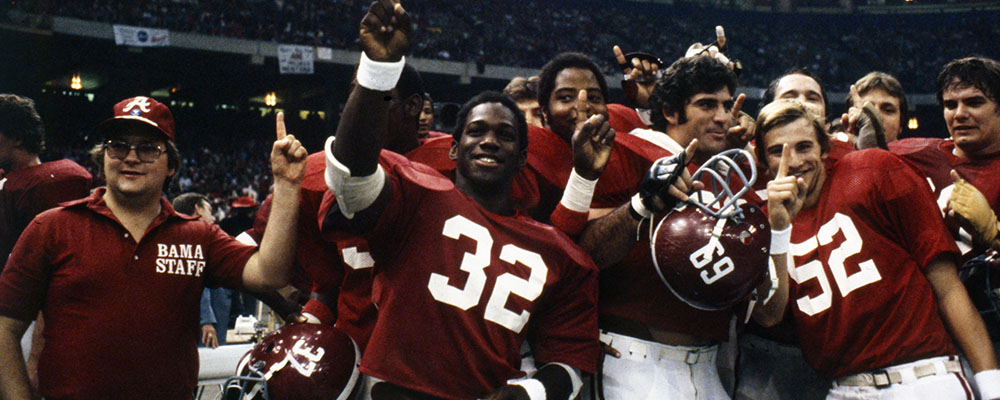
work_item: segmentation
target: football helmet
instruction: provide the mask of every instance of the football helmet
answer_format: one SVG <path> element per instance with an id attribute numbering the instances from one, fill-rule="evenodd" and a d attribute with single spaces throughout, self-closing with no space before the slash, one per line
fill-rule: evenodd
<path id="1" fill-rule="evenodd" d="M 345 400 L 351 395 L 358 381 L 359 373 L 360 352 L 351 337 L 335 327 L 327 325 L 297 323 L 287 325 L 266 336 L 241 358 L 237 368 L 237 375 L 226 381 L 225 400 L 291 400 L 330 399 Z"/>
<path id="2" fill-rule="evenodd" d="M 1000 341 L 1000 255 L 995 251 L 991 250 L 966 262 L 959 271 L 971 299 L 985 322 L 989 335 L 993 341 Z"/>
<path id="3" fill-rule="evenodd" d="M 650 245 L 656 272 L 672 293 L 694 308 L 705 310 L 720 310 L 730 308 L 749 297 L 755 288 L 763 282 L 768 272 L 770 229 L 768 220 L 761 209 L 740 198 L 753 188 L 757 175 L 753 159 L 748 152 L 734 148 L 718 154 L 710 159 L 693 174 L 692 179 L 705 182 L 705 190 L 692 194 L 687 202 L 680 203 L 659 221 L 651 234 Z M 741 164 L 749 169 L 749 176 L 741 169 Z"/>

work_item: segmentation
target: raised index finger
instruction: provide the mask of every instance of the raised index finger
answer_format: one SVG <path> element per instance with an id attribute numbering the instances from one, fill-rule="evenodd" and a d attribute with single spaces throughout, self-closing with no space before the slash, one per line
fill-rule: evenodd
<path id="1" fill-rule="evenodd" d="M 283 112 L 278 112 L 276 116 L 276 140 L 280 140 L 284 139 L 286 135 L 286 131 L 284 121 L 284 116 Z"/>
<path id="2" fill-rule="evenodd" d="M 588 104 L 588 95 L 586 90 L 580 90 L 578 93 L 577 102 L 575 107 L 576 109 L 576 118 L 575 120 L 578 124 L 587 120 L 588 116 L 587 110 Z"/>
<path id="3" fill-rule="evenodd" d="M 789 166 L 788 168 L 791 150 L 787 143 L 782 146 L 782 154 L 777 173 L 774 179 L 783 178 L 787 175 Z"/>
<path id="4" fill-rule="evenodd" d="M 628 66 L 626 62 L 626 60 L 623 53 L 621 49 L 618 45 L 614 45 L 613 50 L 614 54 L 618 63 L 622 68 L 626 68 Z"/>
<path id="5" fill-rule="evenodd" d="M 694 157 L 698 142 L 698 139 L 693 139 L 689 144 L 685 150 L 685 166 L 691 163 Z"/>
<path id="6" fill-rule="evenodd" d="M 734 118 L 739 118 L 742 107 L 746 99 L 746 94 L 741 93 L 736 99 L 732 107 L 731 113 Z"/>

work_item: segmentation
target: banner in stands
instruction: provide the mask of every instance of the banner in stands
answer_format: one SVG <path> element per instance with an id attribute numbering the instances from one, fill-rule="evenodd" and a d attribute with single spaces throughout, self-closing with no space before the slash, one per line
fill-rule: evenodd
<path id="1" fill-rule="evenodd" d="M 149 47 L 160 46 L 170 46 L 169 30 L 121 25 L 113 25 L 116 45 Z"/>
<path id="2" fill-rule="evenodd" d="M 313 47 L 309 46 L 287 45 L 279 45 L 278 49 L 279 67 L 281 74 L 313 74 L 314 70 L 314 52 Z"/>

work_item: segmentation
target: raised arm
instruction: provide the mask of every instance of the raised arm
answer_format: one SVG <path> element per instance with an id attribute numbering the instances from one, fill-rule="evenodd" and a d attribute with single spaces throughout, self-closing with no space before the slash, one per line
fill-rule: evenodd
<path id="1" fill-rule="evenodd" d="M 807 190 L 805 182 L 800 178 L 788 175 L 788 165 L 791 154 L 791 148 L 786 143 L 782 149 L 782 157 L 774 180 L 768 183 L 767 187 L 768 195 L 768 215 L 772 233 L 770 253 L 773 266 L 770 273 L 778 275 L 770 281 L 778 281 L 778 287 L 768 300 L 755 308 L 752 316 L 758 323 L 766 327 L 774 326 L 781 322 L 788 302 L 789 292 L 789 281 L 788 271 L 790 239 L 792 226 L 791 222 L 803 206 Z M 765 292 L 771 287 L 758 288 L 758 293 Z M 761 286 L 767 286 L 771 282 L 767 281 Z"/>
<path id="2" fill-rule="evenodd" d="M 625 258 L 637 241 L 637 230 L 641 222 L 651 219 L 654 215 L 675 205 L 677 201 L 688 201 L 687 193 L 703 188 L 702 182 L 692 182 L 686 166 L 693 157 L 698 141 L 693 139 L 684 153 L 671 157 L 665 157 L 654 163 L 640 184 L 640 191 L 627 203 L 615 209 L 595 209 L 590 211 L 591 222 L 585 227 L 578 242 L 592 257 L 596 265 L 601 269 L 609 267 Z"/>
<path id="3" fill-rule="evenodd" d="M 384 207 L 385 201 L 375 201 L 390 196 L 391 185 L 385 185 L 385 173 L 378 167 L 378 156 L 387 135 L 388 109 L 391 99 L 391 92 L 400 77 L 405 62 L 404 54 L 408 51 L 412 29 L 409 16 L 398 1 L 378 0 L 372 3 L 360 24 L 360 41 L 363 52 L 356 76 L 356 84 L 347 101 L 335 137 L 326 141 L 326 182 L 329 189 L 336 195 L 339 212 L 351 222 L 354 228 L 365 230 L 372 227 L 375 219 Z M 363 212 L 363 218 L 354 219 L 355 213 Z"/>
<path id="4" fill-rule="evenodd" d="M 278 113 L 276 120 L 276 131 L 277 139 L 272 148 L 271 163 L 274 180 L 271 214 L 258 251 L 251 256 L 244 269 L 242 277 L 244 287 L 254 292 L 264 292 L 277 289 L 286 285 L 289 279 L 290 270 L 295 258 L 296 225 L 285 221 L 297 221 L 300 192 L 300 186 L 304 176 L 307 153 L 306 149 L 291 135 L 286 134 L 282 113 Z"/>

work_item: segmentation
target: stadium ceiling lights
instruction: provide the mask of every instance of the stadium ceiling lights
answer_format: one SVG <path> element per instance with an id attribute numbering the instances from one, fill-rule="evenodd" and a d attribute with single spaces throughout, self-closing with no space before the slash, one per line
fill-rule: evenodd
<path id="1" fill-rule="evenodd" d="M 52 89 L 65 89 L 81 91 L 92 91 L 100 87 L 104 84 L 104 80 L 97 75 L 83 72 L 75 72 L 59 76 L 45 82 L 44 87 Z"/>

